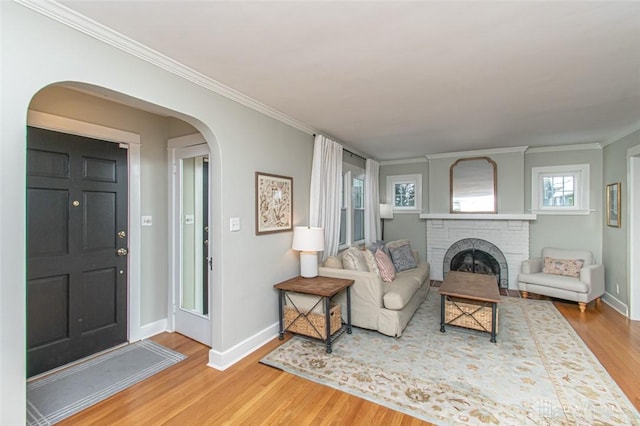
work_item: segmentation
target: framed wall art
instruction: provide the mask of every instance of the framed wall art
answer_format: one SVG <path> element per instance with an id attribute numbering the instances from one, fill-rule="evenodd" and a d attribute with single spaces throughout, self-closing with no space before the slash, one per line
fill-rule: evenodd
<path id="1" fill-rule="evenodd" d="M 255 172 L 255 179 L 256 205 L 256 235 L 291 231 L 293 228 L 292 224 L 293 216 L 293 178 L 260 172 Z"/>
<path id="2" fill-rule="evenodd" d="M 608 184 L 606 188 L 606 198 L 607 214 L 606 218 L 608 226 L 617 227 L 621 227 L 621 197 L 621 183 L 617 182 L 619 183 Z"/>

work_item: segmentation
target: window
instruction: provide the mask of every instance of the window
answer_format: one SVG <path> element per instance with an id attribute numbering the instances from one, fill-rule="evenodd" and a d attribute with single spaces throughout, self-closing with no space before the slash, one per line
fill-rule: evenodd
<path id="1" fill-rule="evenodd" d="M 407 212 L 420 212 L 422 209 L 421 199 L 422 191 L 422 174 L 415 174 L 411 175 L 387 176 L 387 202 L 393 205 L 394 211 L 398 213 Z"/>
<path id="2" fill-rule="evenodd" d="M 532 167 L 532 200 L 531 205 L 533 213 L 542 214 L 589 214 L 589 164 L 578 165 L 539 167 Z"/>
<path id="3" fill-rule="evenodd" d="M 364 186 L 365 184 L 364 171 L 345 164 L 344 166 L 347 171 L 342 175 L 341 196 L 340 235 L 339 242 L 340 246 L 346 246 L 362 242 L 364 239 L 364 227 L 365 195 Z"/>

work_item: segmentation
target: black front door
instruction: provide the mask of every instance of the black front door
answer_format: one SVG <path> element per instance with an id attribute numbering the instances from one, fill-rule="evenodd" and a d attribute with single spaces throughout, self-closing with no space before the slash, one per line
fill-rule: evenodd
<path id="1" fill-rule="evenodd" d="M 127 341 L 127 262 L 126 251 L 128 238 L 127 219 L 127 152 L 119 144 L 29 127 L 27 145 L 27 359 L 28 377 L 44 372 Z"/>

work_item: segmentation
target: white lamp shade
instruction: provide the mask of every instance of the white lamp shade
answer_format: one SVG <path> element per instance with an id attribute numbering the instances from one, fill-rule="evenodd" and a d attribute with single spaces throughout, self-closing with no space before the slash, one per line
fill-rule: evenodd
<path id="1" fill-rule="evenodd" d="M 324 229 L 311 227 L 295 227 L 293 235 L 292 249 L 301 251 L 300 258 L 301 276 L 305 278 L 312 278 L 318 276 L 318 262 L 317 251 L 324 251 Z"/>
<path id="2" fill-rule="evenodd" d="M 314 251 L 312 252 L 324 251 L 324 228 L 306 227 L 294 227 L 292 249 L 302 251 Z"/>
<path id="3" fill-rule="evenodd" d="M 393 219 L 394 215 L 393 210 L 393 206 L 390 204 L 380 204 L 380 218 L 383 219 Z"/>

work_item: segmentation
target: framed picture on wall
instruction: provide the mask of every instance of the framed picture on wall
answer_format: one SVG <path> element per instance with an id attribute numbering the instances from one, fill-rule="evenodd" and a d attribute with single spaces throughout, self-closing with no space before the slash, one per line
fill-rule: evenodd
<path id="1" fill-rule="evenodd" d="M 617 227 L 621 227 L 621 215 L 620 217 L 621 210 L 620 205 L 621 207 L 621 183 L 617 182 L 619 183 L 608 184 L 606 188 L 607 223 L 608 226 Z"/>
<path id="2" fill-rule="evenodd" d="M 293 178 L 260 172 L 255 172 L 256 212 L 256 235 L 291 231 L 293 228 L 292 224 L 293 192 Z"/>

